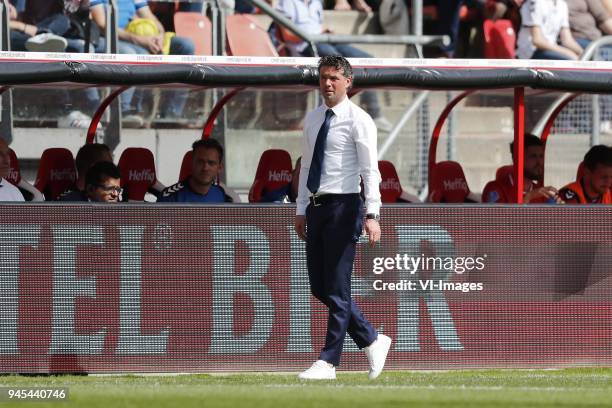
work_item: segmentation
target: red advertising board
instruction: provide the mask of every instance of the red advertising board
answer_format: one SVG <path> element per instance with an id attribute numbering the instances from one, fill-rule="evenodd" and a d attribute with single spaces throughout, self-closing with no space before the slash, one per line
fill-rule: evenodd
<path id="1" fill-rule="evenodd" d="M 39 205 L 1 205 L 0 210 L 0 368 L 1 372 L 172 372 L 300 370 L 310 365 L 317 357 L 325 333 L 326 311 L 309 293 L 304 246 L 293 232 L 293 206 Z M 383 241 L 373 249 L 360 243 L 353 278 L 353 295 L 374 326 L 394 339 L 387 367 L 398 369 L 447 369 L 473 367 L 552 367 L 572 365 L 611 365 L 612 357 L 612 207 L 533 206 L 474 206 L 387 206 L 382 213 Z M 341 369 L 367 370 L 366 357 L 347 338 Z"/>

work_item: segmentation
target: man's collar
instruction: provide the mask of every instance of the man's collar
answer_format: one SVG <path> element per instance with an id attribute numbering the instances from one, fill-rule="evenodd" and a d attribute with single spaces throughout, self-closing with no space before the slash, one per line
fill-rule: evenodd
<path id="1" fill-rule="evenodd" d="M 345 95 L 344 99 L 338 104 L 331 108 L 330 108 L 324 103 L 323 105 L 325 110 L 331 109 L 334 113 L 336 117 L 346 112 L 348 108 L 349 104 L 349 99 L 347 95 Z"/>

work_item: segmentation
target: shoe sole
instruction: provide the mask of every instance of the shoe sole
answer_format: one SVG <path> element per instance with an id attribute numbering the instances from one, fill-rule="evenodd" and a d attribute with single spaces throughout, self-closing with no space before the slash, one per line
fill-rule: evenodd
<path id="1" fill-rule="evenodd" d="M 332 380 L 336 380 L 336 377 L 334 376 L 335 377 L 317 378 L 303 377 L 298 375 L 298 379 L 303 380 L 315 381 Z"/>
<path id="2" fill-rule="evenodd" d="M 33 52 L 62 52 L 66 50 L 67 44 L 60 40 L 56 39 L 50 39 L 43 43 L 29 42 L 31 43 L 26 42 L 25 47 L 28 51 Z"/>
<path id="3" fill-rule="evenodd" d="M 386 346 L 386 349 L 382 365 L 380 369 L 381 370 L 376 371 L 370 370 L 368 376 L 370 380 L 376 379 L 382 372 L 384 368 L 389 351 L 392 343 L 392 339 L 390 337 L 386 336 L 381 339 L 388 343 L 384 346 Z"/>

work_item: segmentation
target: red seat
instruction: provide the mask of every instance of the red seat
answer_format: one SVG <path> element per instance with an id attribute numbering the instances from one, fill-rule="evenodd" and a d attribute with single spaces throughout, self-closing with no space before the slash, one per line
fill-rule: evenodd
<path id="1" fill-rule="evenodd" d="M 131 147 L 124 150 L 120 158 L 118 166 L 121 172 L 121 185 L 125 191 L 123 198 L 132 201 L 143 201 L 146 193 L 149 192 L 157 194 L 163 190 L 164 186 L 157 181 L 154 159 L 152 152 L 145 148 L 139 148 Z"/>
<path id="2" fill-rule="evenodd" d="M 17 187 L 21 180 L 21 176 L 19 163 L 15 152 L 9 147 L 9 155 L 10 165 L 8 174 L 6 180 L 10 182 Z"/>
<path id="3" fill-rule="evenodd" d="M 576 181 L 580 181 L 584 175 L 585 169 L 584 162 L 580 162 L 580 163 L 577 169 L 576 180 Z"/>
<path id="4" fill-rule="evenodd" d="M 380 190 L 381 196 L 381 201 L 384 203 L 418 202 L 419 202 L 418 197 L 412 196 L 404 191 L 402 187 L 395 167 L 390 161 L 378 161 L 378 165 L 381 176 Z"/>
<path id="5" fill-rule="evenodd" d="M 74 184 L 76 179 L 76 171 L 74 159 L 72 153 L 67 148 L 49 148 L 42 152 L 35 184 L 36 189 L 43 193 L 47 200 L 55 200 L 66 190 L 74 188 Z"/>
<path id="6" fill-rule="evenodd" d="M 460 164 L 453 161 L 442 161 L 434 165 L 432 172 L 429 176 L 431 179 L 429 201 L 436 203 L 454 203 L 475 202 L 470 196 L 470 192 L 464 172 Z"/>
<path id="7" fill-rule="evenodd" d="M 497 202 L 502 203 L 516 203 L 515 194 L 516 194 L 513 188 L 508 188 L 514 185 L 513 179 L 514 165 L 506 165 L 498 168 L 496 172 L 495 180 L 489 181 L 485 186 L 482 192 L 483 202 L 488 202 L 493 203 Z M 510 177 L 509 183 L 506 179 Z"/>
<path id="8" fill-rule="evenodd" d="M 179 174 L 179 182 L 183 181 L 191 175 L 192 169 L 192 160 L 193 152 L 189 151 L 185 153 L 185 154 L 182 161 Z"/>
<path id="9" fill-rule="evenodd" d="M 501 19 L 494 21 L 488 19 L 483 22 L 484 40 L 484 57 L 490 59 L 513 59 L 516 55 L 516 35 L 511 21 L 506 19 Z"/>
<path id="10" fill-rule="evenodd" d="M 263 152 L 260 158 L 253 184 L 249 192 L 249 202 L 272 202 L 281 200 L 287 194 L 290 187 L 292 170 L 292 161 L 290 155 L 287 151 L 279 149 L 271 149 Z"/>
<path id="11" fill-rule="evenodd" d="M 254 20 L 250 16 L 242 14 L 235 14 L 227 17 L 226 22 L 227 48 L 228 55 L 239 56 L 251 56 L 278 57 L 278 54 L 270 38 L 266 29 L 262 27 Z"/>
<path id="12" fill-rule="evenodd" d="M 10 165 L 8 175 L 5 179 L 20 189 L 26 201 L 44 201 L 44 195 L 32 185 L 25 180 L 22 179 L 20 171 L 20 167 L 18 159 L 15 152 L 9 148 L 10 161 Z"/>
<path id="13" fill-rule="evenodd" d="M 192 40 L 195 46 L 195 55 L 212 55 L 212 26 L 210 21 L 206 16 L 196 12 L 176 12 L 174 15 L 174 23 L 176 35 L 188 38 Z"/>

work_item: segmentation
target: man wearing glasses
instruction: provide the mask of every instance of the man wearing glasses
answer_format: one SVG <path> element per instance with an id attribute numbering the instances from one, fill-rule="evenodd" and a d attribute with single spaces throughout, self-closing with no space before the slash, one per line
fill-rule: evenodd
<path id="1" fill-rule="evenodd" d="M 88 200 L 92 202 L 102 202 L 115 203 L 121 201 L 121 195 L 123 190 L 120 186 L 120 170 L 115 164 L 109 161 L 101 161 L 92 166 L 86 173 L 85 182 L 85 190 Z"/>

